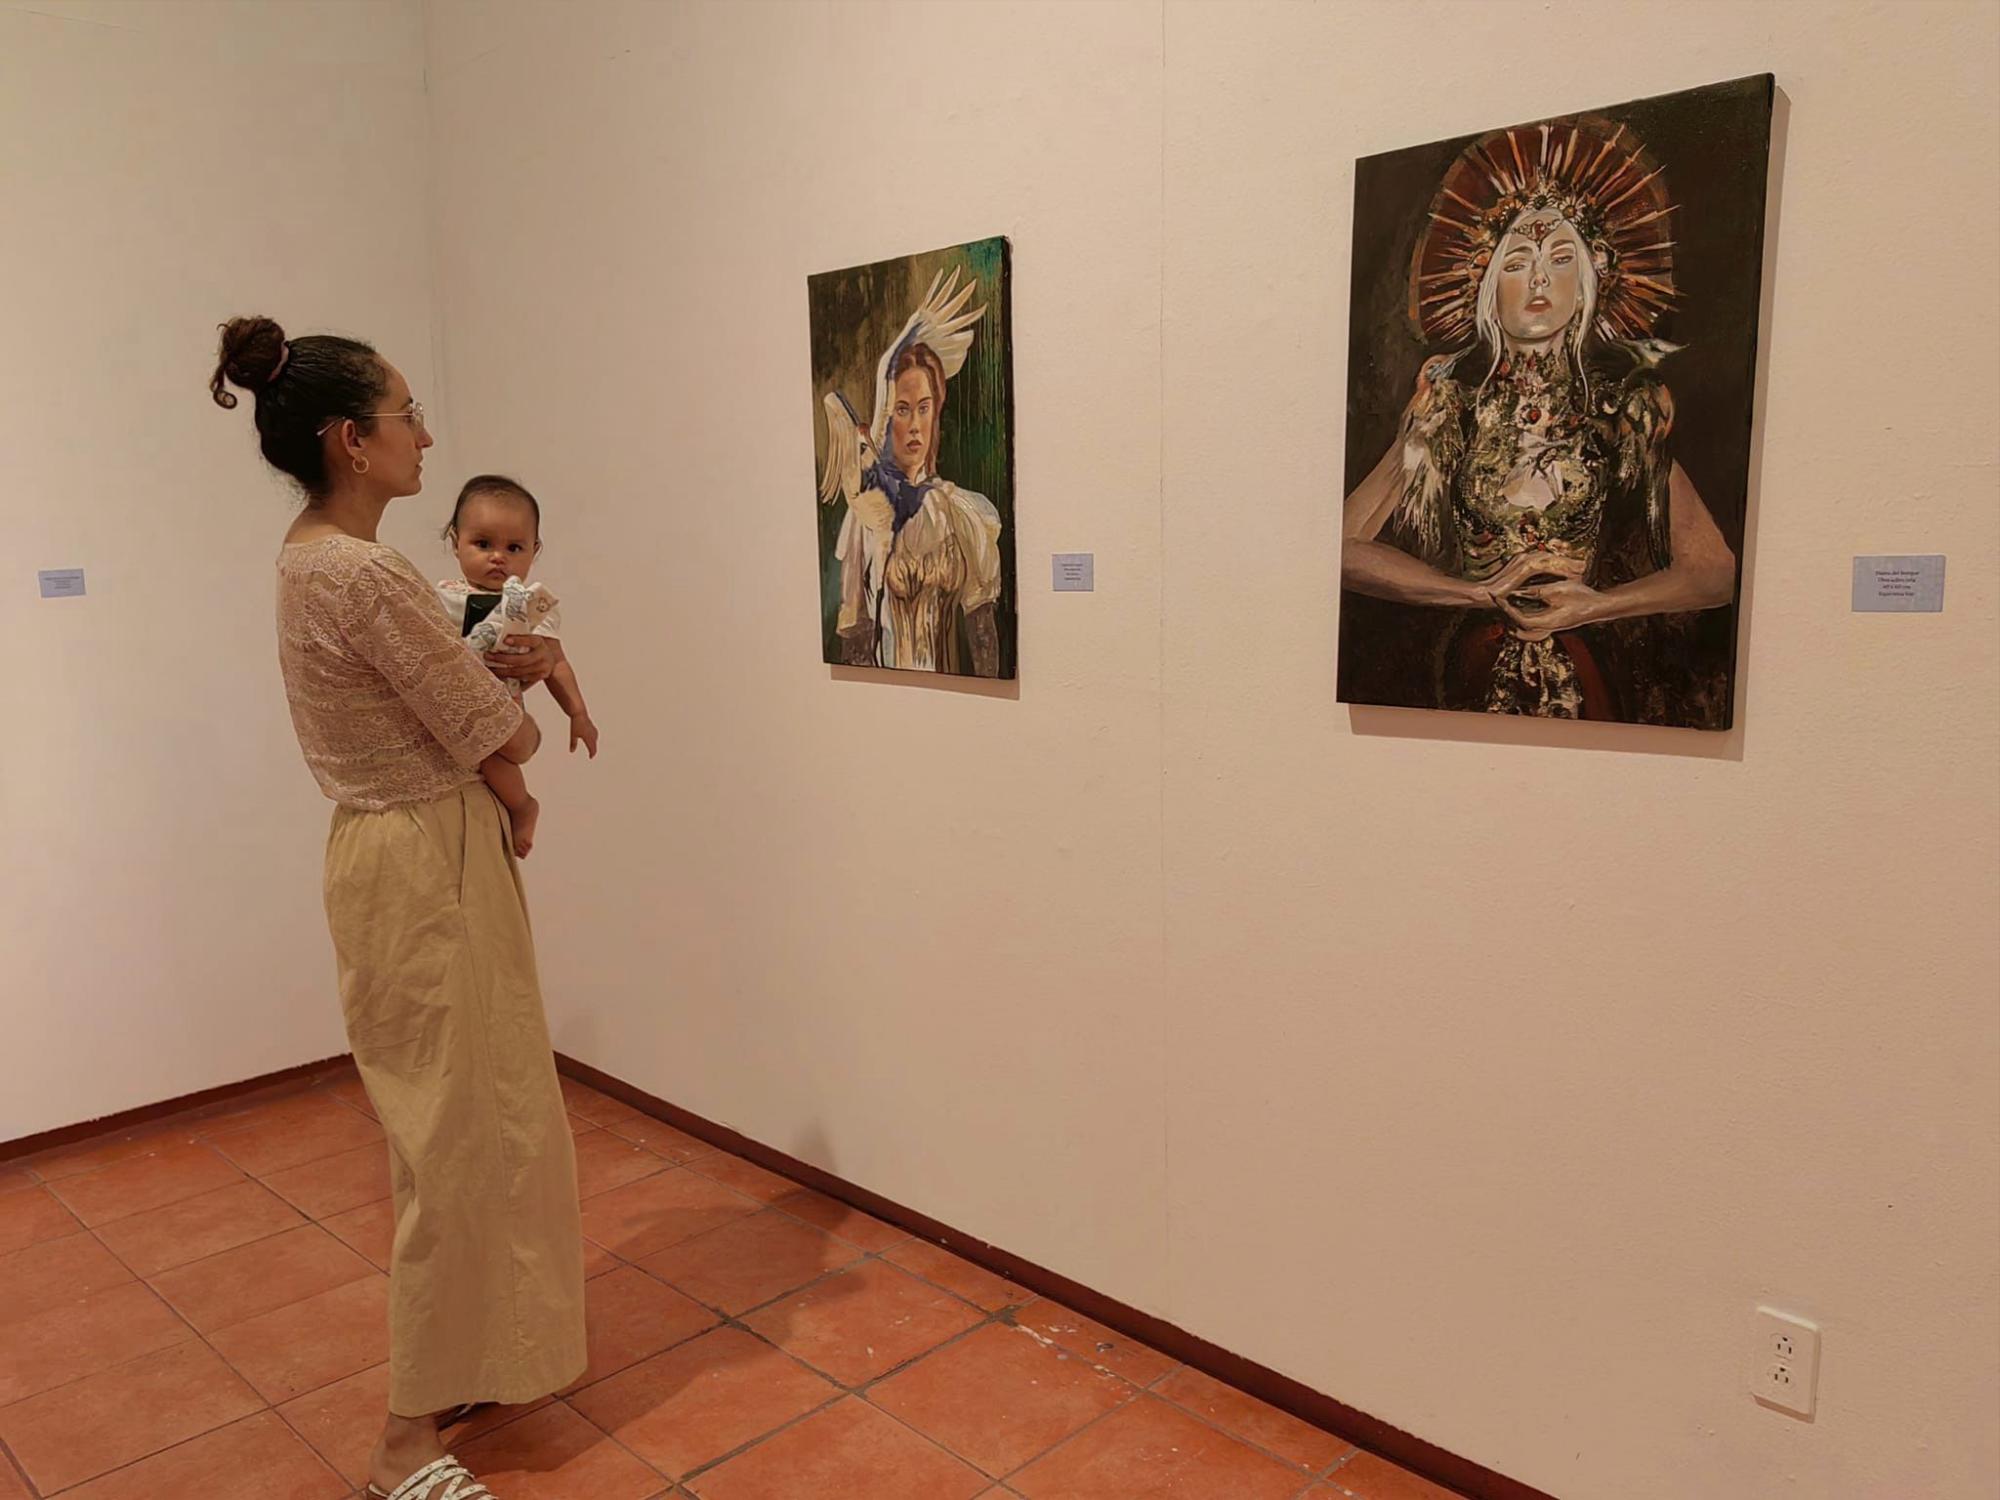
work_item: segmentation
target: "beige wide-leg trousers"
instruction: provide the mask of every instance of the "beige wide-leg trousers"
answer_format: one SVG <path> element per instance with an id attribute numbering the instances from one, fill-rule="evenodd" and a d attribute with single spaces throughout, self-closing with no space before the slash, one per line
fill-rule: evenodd
<path id="1" fill-rule="evenodd" d="M 380 812 L 337 809 L 326 852 L 325 895 L 347 1032 L 363 1082 L 387 1134 L 396 1219 L 390 1271 L 391 1411 L 414 1418 L 462 1402 L 522 1403 L 559 1390 L 587 1368 L 581 1233 L 573 1143 L 554 1065 L 527 914 L 501 806 L 481 781 L 434 801 Z"/>

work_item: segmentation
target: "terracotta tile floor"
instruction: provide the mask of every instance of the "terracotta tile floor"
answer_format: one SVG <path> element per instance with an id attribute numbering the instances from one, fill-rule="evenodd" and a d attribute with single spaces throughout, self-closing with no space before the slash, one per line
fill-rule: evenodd
<path id="1" fill-rule="evenodd" d="M 456 1452 L 505 1500 L 1448 1500 L 1449 1493 L 1054 1303 L 566 1080 L 584 1197 L 591 1365 L 559 1398 L 485 1413 L 451 1435 Z M 381 1134 L 351 1069 L 302 1085 L 0 1167 L 0 1500 L 350 1500 L 361 1483 L 387 1389 L 386 1266 L 391 1225 Z"/>

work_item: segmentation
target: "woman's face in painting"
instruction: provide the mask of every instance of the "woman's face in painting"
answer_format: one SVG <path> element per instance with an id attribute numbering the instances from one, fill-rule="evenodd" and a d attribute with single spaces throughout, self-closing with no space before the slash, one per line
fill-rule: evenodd
<path id="1" fill-rule="evenodd" d="M 1543 343 L 1565 331 L 1577 315 L 1582 298 L 1584 246 L 1574 227 L 1563 217 L 1545 212 L 1530 212 L 1517 221 L 1501 244 L 1497 266 L 1496 309 L 1501 329 L 1511 339 L 1525 343 Z"/>
<path id="2" fill-rule="evenodd" d="M 938 415 L 936 397 L 927 370 L 913 365 L 898 377 L 893 387 L 890 432 L 891 455 L 907 477 L 913 481 L 923 477 L 932 449 Z"/>

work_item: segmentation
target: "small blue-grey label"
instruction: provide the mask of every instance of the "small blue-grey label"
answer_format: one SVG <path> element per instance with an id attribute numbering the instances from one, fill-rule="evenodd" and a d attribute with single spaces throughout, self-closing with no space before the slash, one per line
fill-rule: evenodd
<path id="1" fill-rule="evenodd" d="M 83 569 L 60 569 L 56 570 L 43 570 L 38 573 L 41 598 L 79 597 L 85 595 L 85 575 Z"/>
<path id="2" fill-rule="evenodd" d="M 1053 591 L 1094 592 L 1094 554 L 1053 554 Z"/>
<path id="3" fill-rule="evenodd" d="M 1942 610 L 1946 558 L 1942 555 L 1915 555 L 1911 556 L 1856 556 L 1853 563 L 1852 610 L 1858 612 L 1938 612 Z"/>

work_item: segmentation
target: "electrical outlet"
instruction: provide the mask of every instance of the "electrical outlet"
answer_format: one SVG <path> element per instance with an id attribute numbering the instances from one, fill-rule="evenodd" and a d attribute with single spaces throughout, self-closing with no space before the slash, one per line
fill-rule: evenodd
<path id="1" fill-rule="evenodd" d="M 1816 1324 L 1778 1310 L 1759 1306 L 1755 1319 L 1755 1346 L 1750 1375 L 1750 1391 L 1759 1402 L 1805 1417 L 1814 1415 L 1821 1334 Z"/>

